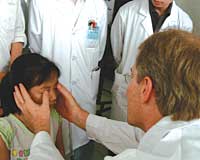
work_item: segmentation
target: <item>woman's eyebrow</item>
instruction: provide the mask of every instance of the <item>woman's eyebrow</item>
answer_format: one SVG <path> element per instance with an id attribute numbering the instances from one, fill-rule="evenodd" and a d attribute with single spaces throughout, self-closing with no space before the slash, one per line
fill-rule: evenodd
<path id="1" fill-rule="evenodd" d="M 41 88 L 45 89 L 49 89 L 51 87 L 49 86 L 45 86 Z"/>
<path id="2" fill-rule="evenodd" d="M 42 87 L 42 89 L 50 89 L 52 87 L 50 86 L 46 86 Z M 58 83 L 60 82 L 56 81 L 52 86 L 54 86 L 56 88 Z"/>

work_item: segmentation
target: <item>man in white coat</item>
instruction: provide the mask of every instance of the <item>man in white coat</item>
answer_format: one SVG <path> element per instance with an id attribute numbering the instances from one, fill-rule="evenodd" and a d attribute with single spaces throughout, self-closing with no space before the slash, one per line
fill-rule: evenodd
<path id="1" fill-rule="evenodd" d="M 111 119 L 123 121 L 127 121 L 127 99 L 125 95 L 127 87 L 127 84 L 125 80 L 125 75 L 130 75 L 130 70 L 135 61 L 138 47 L 145 39 L 154 33 L 160 31 L 170 28 L 180 29 L 188 31 L 192 31 L 193 27 L 192 21 L 188 15 L 180 8 L 176 5 L 175 1 L 171 0 L 133 0 L 120 8 L 116 16 L 112 25 L 111 32 L 111 44 L 114 58 L 117 64 L 117 67 L 115 71 L 115 78 L 114 83 L 112 89 L 112 102 Z"/>
<path id="2" fill-rule="evenodd" d="M 56 87 L 62 96 L 58 98 L 57 106 L 57 110 L 61 113 L 63 117 L 74 123 L 85 130 L 90 137 L 106 146 L 114 152 L 120 154 L 114 157 L 106 157 L 105 160 L 198 160 L 200 155 L 200 141 L 199 137 L 200 127 L 200 101 L 199 97 L 200 93 L 200 75 L 199 71 L 200 63 L 200 39 L 188 32 L 175 30 L 156 33 L 140 45 L 138 54 L 135 65 L 132 67 L 130 83 L 127 91 L 128 103 L 128 123 L 111 120 L 90 114 L 86 111 L 80 108 L 76 101 L 72 97 L 71 93 L 60 84 Z M 48 95 L 44 94 L 44 100 L 42 105 L 38 105 L 33 102 L 21 83 L 20 90 L 15 87 L 15 97 L 17 104 L 27 118 L 29 125 L 37 134 L 32 144 L 29 160 L 63 160 L 50 139 L 48 134 L 49 130 L 49 114 Z"/>
<path id="3" fill-rule="evenodd" d="M 30 49 L 32 52 L 39 53 L 55 62 L 59 66 L 61 73 L 60 81 L 68 88 L 81 106 L 89 112 L 95 114 L 96 110 L 96 100 L 98 88 L 100 71 L 98 64 L 102 57 L 105 49 L 107 29 L 107 7 L 104 0 L 31 0 L 30 4 L 29 21 L 29 26 L 28 33 L 29 37 Z M 70 129 L 71 129 L 70 133 L 72 137 L 73 150 L 85 145 L 89 142 L 85 132 L 72 124 L 71 123 Z M 69 139 L 67 128 L 68 125 L 66 121 L 64 124 L 64 142 L 66 143 Z M 88 159 L 85 153 L 82 155 L 78 153 L 80 157 L 84 157 Z M 67 155 L 69 148 L 65 146 Z M 81 159 L 76 157 L 76 149 L 75 151 L 75 159 Z"/>
<path id="4" fill-rule="evenodd" d="M 0 76 L 4 74 L 3 73 L 7 71 L 7 66 L 15 60 L 15 58 L 22 54 L 22 50 L 23 48 L 26 44 L 25 27 L 24 15 L 23 14 L 20 0 L 0 0 Z"/>

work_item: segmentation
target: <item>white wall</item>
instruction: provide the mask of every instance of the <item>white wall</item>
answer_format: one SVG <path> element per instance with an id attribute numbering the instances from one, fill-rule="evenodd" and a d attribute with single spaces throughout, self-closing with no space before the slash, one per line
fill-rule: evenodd
<path id="1" fill-rule="evenodd" d="M 199 36 L 200 34 L 200 0 L 175 0 L 178 5 L 185 11 L 188 13 L 193 21 L 194 27 L 194 32 L 198 34 Z"/>

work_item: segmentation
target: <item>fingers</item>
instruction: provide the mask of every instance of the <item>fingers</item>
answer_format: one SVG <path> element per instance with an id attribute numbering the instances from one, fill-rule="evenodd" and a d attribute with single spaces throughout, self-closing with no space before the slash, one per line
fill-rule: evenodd
<path id="1" fill-rule="evenodd" d="M 20 109 L 22 112 L 24 110 L 23 105 L 25 103 L 20 91 L 18 87 L 19 86 L 16 86 L 14 87 L 15 91 L 13 94 L 14 94 L 14 98 L 17 105 Z"/>
<path id="2" fill-rule="evenodd" d="M 14 97 L 14 98 L 18 108 L 23 112 L 23 109 L 22 104 L 19 99 L 16 93 L 16 92 L 13 93 Z"/>
<path id="3" fill-rule="evenodd" d="M 25 106 L 23 105 L 25 102 L 26 101 L 30 101 L 30 97 L 28 93 L 23 84 L 20 83 L 19 86 L 16 86 L 14 87 L 15 91 L 13 94 L 14 94 L 14 98 L 17 105 L 23 113 L 24 109 L 25 111 Z"/>
<path id="4" fill-rule="evenodd" d="M 49 96 L 47 91 L 46 90 L 43 94 L 42 101 L 42 106 L 48 108 L 49 108 Z"/>
<path id="5" fill-rule="evenodd" d="M 58 83 L 57 86 L 58 91 L 62 94 L 62 96 L 66 97 L 71 96 L 71 93 L 60 83 Z"/>
<path id="6" fill-rule="evenodd" d="M 63 103 L 65 107 L 70 106 L 79 106 L 76 101 L 74 97 L 72 96 L 71 92 L 70 92 L 60 83 L 58 83 L 57 86 L 58 92 L 61 94 L 58 96 L 58 100 L 57 100 L 59 103 L 59 100 Z"/>
<path id="7" fill-rule="evenodd" d="M 20 83 L 19 86 L 20 91 L 22 96 L 25 102 L 26 101 L 30 101 L 31 99 L 29 95 L 29 94 L 26 89 L 22 83 Z"/>
<path id="8" fill-rule="evenodd" d="M 24 100 L 22 96 L 18 86 L 15 86 L 14 89 L 15 89 L 15 93 L 16 97 L 21 104 L 25 103 L 24 102 Z"/>

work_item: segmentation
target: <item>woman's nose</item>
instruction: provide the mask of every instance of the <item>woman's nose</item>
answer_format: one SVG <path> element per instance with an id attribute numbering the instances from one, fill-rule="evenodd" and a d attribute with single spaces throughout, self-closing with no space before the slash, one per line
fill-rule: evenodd
<path id="1" fill-rule="evenodd" d="M 51 103 L 52 101 L 56 101 L 57 95 L 55 89 L 54 89 L 52 90 L 51 90 L 49 94 L 50 99 Z"/>

